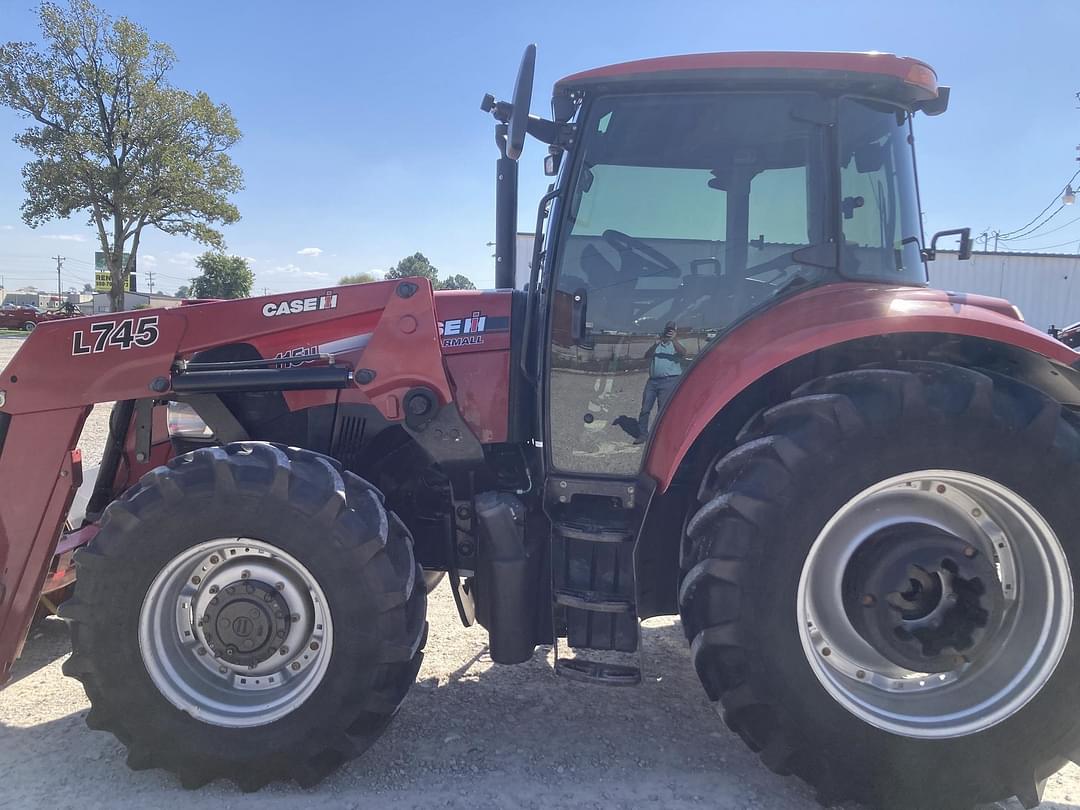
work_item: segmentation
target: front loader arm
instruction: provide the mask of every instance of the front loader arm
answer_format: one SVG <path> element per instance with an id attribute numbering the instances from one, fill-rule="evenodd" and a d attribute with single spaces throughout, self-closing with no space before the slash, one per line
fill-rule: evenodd
<path id="1" fill-rule="evenodd" d="M 351 369 L 322 384 L 310 369 L 269 368 L 259 371 L 257 385 L 288 387 L 302 377 L 307 388 L 355 386 L 391 421 L 403 420 L 405 395 L 415 388 L 426 389 L 439 407 L 452 403 L 453 395 L 440 347 L 432 287 L 426 279 L 410 279 L 163 309 L 143 310 L 44 323 L 30 335 L 0 377 L 0 683 L 6 681 L 26 633 L 40 589 L 82 472 L 76 444 L 93 404 L 120 400 L 161 399 L 191 380 L 192 374 L 185 375 L 185 362 L 198 352 L 217 346 L 295 336 L 297 345 L 329 341 L 348 335 L 370 335 L 358 369 Z"/>

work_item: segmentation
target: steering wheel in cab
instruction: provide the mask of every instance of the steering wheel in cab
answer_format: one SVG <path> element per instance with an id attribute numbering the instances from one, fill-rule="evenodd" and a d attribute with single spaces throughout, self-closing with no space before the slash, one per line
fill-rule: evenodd
<path id="1" fill-rule="evenodd" d="M 627 262 L 630 257 L 636 258 L 640 264 L 642 271 L 635 275 L 669 275 L 680 276 L 682 272 L 681 268 L 671 259 L 643 241 L 613 229 L 607 229 L 602 234 L 602 238 L 620 254 L 621 270 L 627 270 Z"/>

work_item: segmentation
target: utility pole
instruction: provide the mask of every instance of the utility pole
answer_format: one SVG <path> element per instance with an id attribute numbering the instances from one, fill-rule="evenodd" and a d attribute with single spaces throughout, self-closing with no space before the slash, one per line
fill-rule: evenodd
<path id="1" fill-rule="evenodd" d="M 146 272 L 147 272 L 148 283 L 149 287 L 149 293 L 152 294 L 153 292 L 153 270 L 148 268 Z"/>
<path id="2" fill-rule="evenodd" d="M 58 256 L 54 257 L 57 263 L 57 285 L 58 295 L 57 306 L 59 307 L 62 303 L 62 292 L 61 271 L 62 265 L 66 257 Z"/>

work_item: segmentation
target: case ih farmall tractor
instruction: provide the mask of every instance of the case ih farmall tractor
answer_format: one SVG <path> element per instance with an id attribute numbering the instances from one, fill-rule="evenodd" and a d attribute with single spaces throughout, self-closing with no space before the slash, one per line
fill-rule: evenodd
<path id="1" fill-rule="evenodd" d="M 528 116 L 535 49 L 526 50 L 512 103 L 485 98 L 499 143 L 496 291 L 436 293 L 420 278 L 41 324 L 0 380 L 0 658 L 6 674 L 18 652 L 80 476 L 79 433 L 93 403 L 115 401 L 109 440 L 81 528 L 76 593 L 60 611 L 72 624 L 73 653 L 64 668 L 87 688 L 90 727 L 111 730 L 128 748 L 130 766 L 170 769 L 189 787 L 224 776 L 251 790 L 280 777 L 310 785 L 371 744 L 392 719 L 421 665 L 427 589 L 445 571 L 463 622 L 486 627 L 493 661 L 512 665 L 555 643 L 555 673 L 595 684 L 638 685 L 641 619 L 679 612 L 700 681 L 729 724 L 773 771 L 801 775 L 828 801 L 854 798 L 877 806 L 960 807 L 1014 795 L 1034 807 L 1044 781 L 1080 745 L 1080 637 L 1071 568 L 1080 569 L 1080 355 L 1031 327 L 1007 301 L 928 289 L 926 263 L 935 253 L 921 231 L 911 118 L 944 112 L 949 94 L 925 63 L 884 54 L 734 53 L 661 58 L 586 71 L 555 84 L 551 120 Z M 517 164 L 527 133 L 549 145 L 545 168 L 556 179 L 539 206 L 529 288 L 513 291 Z"/>

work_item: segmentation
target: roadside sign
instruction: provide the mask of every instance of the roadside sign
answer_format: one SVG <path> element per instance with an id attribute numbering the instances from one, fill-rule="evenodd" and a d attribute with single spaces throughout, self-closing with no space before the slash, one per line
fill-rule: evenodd
<path id="1" fill-rule="evenodd" d="M 99 251 L 95 253 L 95 291 L 111 291 L 111 277 L 104 252 Z M 136 260 L 126 280 L 125 290 L 129 292 L 137 292 L 136 275 Z M 121 260 L 126 264 L 129 259 L 129 253 L 124 253 Z"/>

